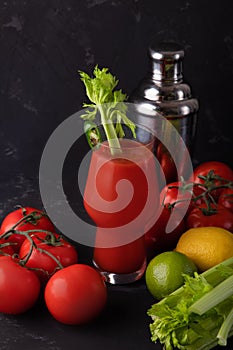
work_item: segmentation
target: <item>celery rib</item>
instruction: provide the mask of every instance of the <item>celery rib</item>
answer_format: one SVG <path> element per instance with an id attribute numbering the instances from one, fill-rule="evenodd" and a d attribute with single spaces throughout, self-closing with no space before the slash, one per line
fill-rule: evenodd
<path id="1" fill-rule="evenodd" d="M 224 280 L 225 280 L 224 276 L 221 276 L 221 268 L 233 268 L 233 257 L 231 257 L 216 265 L 202 273 L 201 276 L 202 276 L 214 287 L 220 283 Z"/>
<path id="2" fill-rule="evenodd" d="M 233 296 L 232 292 L 233 288 L 233 257 L 232 257 L 206 271 L 200 275 L 196 275 L 187 279 L 184 285 L 157 303 L 153 304 L 147 313 L 152 318 L 153 322 L 150 326 L 152 341 L 156 342 L 160 341 L 166 350 L 176 348 L 190 350 L 209 350 L 218 345 L 225 345 L 227 341 L 233 334 Z M 199 337 L 194 337 L 196 333 Z"/>
<path id="3" fill-rule="evenodd" d="M 115 130 L 114 126 L 111 121 L 109 121 L 106 117 L 106 111 L 103 109 L 107 107 L 106 106 L 99 104 L 98 107 L 101 117 L 101 122 L 104 128 L 109 144 L 111 151 L 112 154 L 114 154 L 114 149 L 121 149 L 120 143 Z"/>
<path id="4" fill-rule="evenodd" d="M 226 346 L 227 344 L 227 340 L 230 331 L 233 326 L 233 308 L 232 308 L 228 315 L 222 324 L 217 335 L 218 343 L 219 345 Z"/>
<path id="5" fill-rule="evenodd" d="M 189 307 L 188 312 L 193 312 L 199 315 L 202 315 L 218 304 L 232 295 L 233 285 L 233 274 L 210 291 L 204 295 L 202 297 Z"/>
<path id="6" fill-rule="evenodd" d="M 203 276 L 207 281 L 209 283 L 214 287 L 213 281 L 215 281 L 220 277 L 219 274 L 219 269 L 221 266 L 226 267 L 233 267 L 233 257 L 230 258 L 225 260 L 217 265 L 216 265 L 202 273 L 200 276 Z M 184 290 L 184 285 L 183 285 L 169 295 L 171 296 L 182 295 L 182 293 Z M 158 302 L 158 304 L 162 304 L 166 303 L 166 298 L 165 298 Z M 223 278 L 222 276 L 222 280 L 225 280 L 224 276 Z M 221 282 L 220 280 L 219 283 Z"/>

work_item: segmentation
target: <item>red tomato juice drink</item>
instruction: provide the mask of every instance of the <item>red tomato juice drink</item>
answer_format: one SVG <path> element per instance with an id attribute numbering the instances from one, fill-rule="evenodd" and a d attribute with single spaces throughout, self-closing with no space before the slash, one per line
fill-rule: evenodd
<path id="1" fill-rule="evenodd" d="M 145 224 L 154 217 L 158 206 L 158 188 L 154 156 L 147 146 L 135 141 L 127 139 L 120 139 L 121 148 L 115 149 L 110 149 L 106 141 L 93 151 L 88 174 L 84 195 L 84 205 L 87 212 L 95 223 L 97 227 L 93 261 L 95 265 L 106 278 L 107 281 L 114 284 L 119 284 L 132 282 L 140 278 L 144 273 L 146 266 L 146 254 L 144 236 Z"/>

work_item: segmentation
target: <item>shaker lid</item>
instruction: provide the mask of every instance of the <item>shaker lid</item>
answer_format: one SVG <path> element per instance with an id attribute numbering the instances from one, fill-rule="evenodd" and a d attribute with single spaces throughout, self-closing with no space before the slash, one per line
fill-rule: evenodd
<path id="1" fill-rule="evenodd" d="M 168 59 L 168 58 L 175 61 L 178 60 L 183 59 L 184 55 L 184 51 L 183 47 L 179 43 L 171 42 L 152 42 L 149 48 L 149 54 L 153 60 L 161 60 Z"/>
<path id="2" fill-rule="evenodd" d="M 153 79 L 157 81 L 169 83 L 178 82 L 182 82 L 182 63 L 184 55 L 184 51 L 183 47 L 179 44 L 174 42 L 152 42 L 148 50 L 149 55 L 152 62 L 152 69 Z"/>

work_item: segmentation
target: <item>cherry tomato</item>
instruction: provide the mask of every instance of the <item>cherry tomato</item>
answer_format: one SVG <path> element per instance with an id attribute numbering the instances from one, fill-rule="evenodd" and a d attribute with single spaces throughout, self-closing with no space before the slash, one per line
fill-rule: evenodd
<path id="1" fill-rule="evenodd" d="M 227 188 L 225 189 L 223 189 L 219 197 L 218 202 L 221 205 L 225 207 L 233 212 L 233 189 Z"/>
<path id="2" fill-rule="evenodd" d="M 233 232 L 233 213 L 229 210 L 223 206 L 219 205 L 213 205 L 212 203 L 211 207 L 213 210 L 213 214 L 209 213 L 206 213 L 207 209 L 207 207 L 204 203 L 197 208 L 195 208 L 191 211 L 186 220 L 186 225 L 187 229 L 191 228 L 202 227 L 212 226 L 216 227 L 220 227 L 228 230 L 232 232 Z"/>
<path id="3" fill-rule="evenodd" d="M 18 314 L 23 313 L 30 309 L 36 302 L 38 298 L 40 291 L 40 282 L 37 276 L 31 271 L 21 266 L 10 257 L 5 256 L 0 258 L 0 296 L 0 312 L 8 314 Z"/>
<path id="4" fill-rule="evenodd" d="M 156 151 L 157 158 L 159 162 L 161 167 L 161 171 L 162 171 L 165 177 L 166 181 L 166 183 L 169 183 L 173 181 L 176 181 L 177 177 L 177 172 L 176 167 L 174 161 L 172 157 L 168 151 L 162 143 L 159 143 L 159 144 Z"/>
<path id="5" fill-rule="evenodd" d="M 160 204 L 168 207 L 172 205 L 177 208 L 181 208 L 185 206 L 187 207 L 187 203 L 189 203 L 188 205 L 187 212 L 190 212 L 194 207 L 199 206 L 202 202 L 203 204 L 203 198 L 201 195 L 204 193 L 205 189 L 204 189 L 200 186 L 193 186 L 192 183 L 187 183 L 183 184 L 182 182 L 178 181 L 179 182 L 174 182 L 167 185 L 163 188 L 160 194 Z M 193 199 L 197 197 L 198 197 L 195 201 Z"/>
<path id="6" fill-rule="evenodd" d="M 2 235 L 14 227 L 17 230 L 25 232 L 25 231 L 38 229 L 50 231 L 55 233 L 55 228 L 53 224 L 43 211 L 30 207 L 22 207 L 11 212 L 5 217 L 1 225 L 1 233 Z M 15 246 L 15 251 L 18 252 L 22 244 L 25 239 L 25 236 L 16 233 L 11 235 L 7 240 L 9 242 L 17 243 Z M 20 224 L 16 225 L 21 219 L 26 218 Z M 27 217 L 28 214 L 32 214 L 32 217 Z"/>
<path id="7" fill-rule="evenodd" d="M 160 204 L 164 206 L 169 206 L 175 203 L 181 199 L 183 201 L 188 200 L 190 199 L 190 195 L 187 191 L 182 189 L 183 187 L 181 182 L 173 182 L 168 184 L 161 190 L 160 197 Z M 179 187 L 182 194 L 182 195 L 178 197 L 178 193 Z M 181 201 L 180 203 L 174 204 L 177 206 L 181 203 L 183 204 Z"/>
<path id="8" fill-rule="evenodd" d="M 145 242 L 147 251 L 147 255 L 149 259 L 159 252 L 166 250 L 171 250 L 175 248 L 177 242 L 181 235 L 185 230 L 185 225 L 184 220 L 180 211 L 175 208 L 171 209 L 165 206 L 163 207 L 160 215 L 158 219 L 154 225 L 145 233 Z M 171 213 L 173 213 L 173 220 L 172 224 L 174 228 L 170 233 L 166 233 L 167 224 L 171 216 Z"/>
<path id="9" fill-rule="evenodd" d="M 105 306 L 107 298 L 107 291 L 105 283 L 102 276 L 93 268 L 87 265 L 81 264 L 74 264 L 74 265 L 67 267 L 56 272 L 49 280 L 45 288 L 45 301 L 48 309 L 55 319 L 60 322 L 67 324 L 77 325 L 78 324 L 83 324 L 91 321 L 98 316 Z"/>
<path id="10" fill-rule="evenodd" d="M 196 183 L 203 184 L 204 184 L 204 179 L 203 179 L 198 176 L 202 176 L 206 177 L 209 173 L 211 171 L 213 172 L 213 176 L 212 176 L 208 178 L 206 183 L 210 189 L 215 186 L 219 186 L 225 182 L 215 177 L 219 177 L 224 179 L 228 181 L 233 181 L 233 170 L 226 164 L 221 162 L 215 161 L 209 161 L 207 162 L 202 163 L 194 169 L 192 181 Z M 218 199 L 221 193 L 222 189 L 216 189 L 218 190 L 213 190 L 211 193 L 215 199 Z"/>
<path id="11" fill-rule="evenodd" d="M 0 257 L 3 256 L 8 255 L 12 256 L 15 252 L 13 247 L 14 245 L 8 242 L 4 239 L 1 239 L 0 237 Z"/>
<path id="12" fill-rule="evenodd" d="M 46 233 L 39 232 L 32 235 L 31 237 L 33 241 L 36 245 L 32 250 L 32 252 L 25 266 L 36 269 L 35 272 L 38 276 L 43 284 L 47 281 L 56 270 L 57 269 L 77 263 L 78 255 L 75 247 L 68 242 L 57 234 L 54 235 L 56 239 L 54 245 L 48 241 L 50 236 L 46 237 Z M 20 259 L 25 259 L 30 251 L 31 243 L 27 238 L 23 243 L 20 249 L 19 254 Z M 60 268 L 56 260 L 61 264 Z"/>

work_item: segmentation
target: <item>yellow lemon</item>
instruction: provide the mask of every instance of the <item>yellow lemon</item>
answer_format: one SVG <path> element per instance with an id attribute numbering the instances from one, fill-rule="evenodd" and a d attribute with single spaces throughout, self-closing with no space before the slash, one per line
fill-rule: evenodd
<path id="1" fill-rule="evenodd" d="M 182 234 L 178 241 L 175 251 L 180 252 L 184 254 L 192 260 L 197 267 L 199 271 L 203 272 L 204 271 L 233 256 L 233 234 L 229 231 L 222 228 L 216 227 L 199 227 L 197 228 L 192 228 Z"/>
<path id="2" fill-rule="evenodd" d="M 159 300 L 168 295 L 175 290 L 180 287 L 184 283 L 184 279 L 183 274 L 187 274 L 192 275 L 197 269 L 194 263 L 186 256 L 184 254 L 173 251 L 167 251 L 169 252 L 164 252 L 154 257 L 149 263 L 146 270 L 145 277 L 147 287 L 150 293 L 153 295 L 155 299 Z"/>

